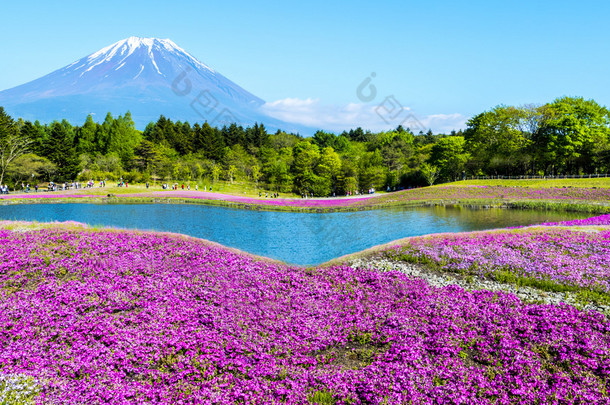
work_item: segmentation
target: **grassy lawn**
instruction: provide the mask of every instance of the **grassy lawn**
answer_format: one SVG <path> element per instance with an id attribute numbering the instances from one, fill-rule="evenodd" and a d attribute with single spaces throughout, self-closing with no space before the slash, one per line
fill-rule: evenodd
<path id="1" fill-rule="evenodd" d="M 567 179 L 531 179 L 509 180 L 502 179 L 494 180 L 468 180 L 442 184 L 441 186 L 445 186 L 449 185 L 454 186 L 494 186 L 517 187 L 543 188 L 558 187 L 579 187 L 588 188 L 595 187 L 610 188 L 610 177 L 604 178 Z"/>
<path id="2" fill-rule="evenodd" d="M 73 195 L 74 194 L 80 194 L 106 196 L 108 194 L 115 194 L 113 195 L 144 193 L 155 191 L 162 191 L 162 183 L 150 184 L 148 190 L 145 184 L 130 184 L 126 187 L 117 187 L 116 182 L 107 182 L 106 187 L 100 188 L 98 183 L 92 188 L 84 188 L 76 190 L 71 190 L 63 192 L 55 192 L 59 197 L 61 193 Z M 264 199 L 265 192 L 271 193 L 274 192 L 261 186 L 257 187 L 255 183 L 236 181 L 232 183 L 226 181 L 218 181 L 212 185 L 212 191 L 216 193 L 242 196 L 247 197 L 259 197 L 259 191 Z M 204 185 L 209 192 L 211 183 L 198 182 L 199 191 L 204 191 Z M 286 198 L 295 198 L 300 197 L 293 193 L 281 193 L 281 197 Z M 184 183 L 186 191 L 189 182 L 178 182 L 180 191 L 181 187 Z M 191 191 L 195 190 L 195 182 L 190 182 Z M 28 194 L 35 195 L 34 190 Z M 43 190 L 38 192 L 43 194 Z"/>
<path id="3" fill-rule="evenodd" d="M 106 188 L 96 188 L 60 191 L 52 193 L 43 192 L 24 194 L 17 193 L 0 197 L 13 203 L 86 201 L 88 197 L 105 197 L 109 194 L 120 198 L 110 200 L 114 202 L 124 201 L 131 202 L 154 202 L 158 199 L 176 202 L 188 202 L 218 205 L 239 205 L 244 208 L 296 211 L 311 210 L 318 212 L 327 211 L 348 211 L 368 209 L 378 209 L 393 206 L 413 206 L 431 204 L 443 204 L 500 206 L 509 208 L 569 211 L 596 213 L 604 213 L 610 211 L 610 179 L 575 179 L 573 180 L 551 180 L 547 182 L 540 180 L 478 180 L 447 183 L 430 187 L 415 188 L 389 193 L 380 192 L 375 195 L 366 195 L 347 198 L 313 198 L 303 199 L 292 193 L 280 193 L 280 199 L 272 198 L 270 191 L 249 182 L 231 182 L 220 181 L 212 185 L 212 194 L 207 184 L 199 184 L 199 193 L 195 192 L 193 182 L 190 191 L 181 188 L 182 182 L 178 191 L 163 192 L 160 184 L 153 184 L 148 189 L 142 184 L 132 184 L 127 187 L 117 187 L 115 183 L 108 183 Z"/>

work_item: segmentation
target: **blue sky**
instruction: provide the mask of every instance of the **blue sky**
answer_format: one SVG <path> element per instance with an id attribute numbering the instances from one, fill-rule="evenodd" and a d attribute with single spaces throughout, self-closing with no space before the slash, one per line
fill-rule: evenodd
<path id="1" fill-rule="evenodd" d="M 15 1 L 3 5 L 3 23 L 0 27 L 0 90 L 15 86 L 47 74 L 105 46 L 129 36 L 168 38 L 249 91 L 267 101 L 269 111 L 282 118 L 360 121 L 375 120 L 372 110 L 390 96 L 427 125 L 443 131 L 461 125 L 468 117 L 499 104 L 545 103 L 565 94 L 592 98 L 604 105 L 610 105 L 610 5 L 603 1 L 468 1 L 353 1 L 349 2 L 317 1 L 206 1 L 162 2 L 133 0 L 128 2 L 109 1 L 99 2 L 66 1 L 54 2 Z M 376 75 L 370 82 L 378 92 L 374 99 L 364 102 L 357 97 L 356 89 L 373 71 Z"/>

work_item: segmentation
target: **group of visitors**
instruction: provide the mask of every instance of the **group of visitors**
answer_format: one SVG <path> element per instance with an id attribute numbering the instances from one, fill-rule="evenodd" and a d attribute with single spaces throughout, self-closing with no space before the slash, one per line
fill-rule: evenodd
<path id="1" fill-rule="evenodd" d="M 272 193 L 271 198 L 279 198 L 279 193 Z M 269 196 L 268 192 L 265 192 L 265 198 L 268 198 Z M 259 192 L 259 197 L 262 197 L 262 192 Z"/>
<path id="2" fill-rule="evenodd" d="M 73 183 L 69 183 L 67 188 L 76 190 L 77 189 L 82 189 L 84 185 L 78 182 L 71 182 Z M 85 188 L 93 188 L 95 183 L 93 182 L 95 181 L 91 180 L 86 183 L 85 184 Z"/>
<path id="3" fill-rule="evenodd" d="M 64 182 L 60 184 L 56 184 L 52 181 L 47 184 L 47 190 L 48 192 L 60 190 L 64 191 L 69 189 L 75 190 L 85 188 L 94 188 L 97 182 L 92 179 L 85 183 L 77 182 Z M 32 187 L 29 183 L 21 182 L 21 192 L 29 193 L 33 188 L 35 192 L 39 192 L 39 185 L 37 184 Z M 9 194 L 9 188 L 7 184 L 1 185 L 0 183 L 0 194 Z M 99 181 L 99 188 L 106 187 L 106 179 Z M 117 186 L 122 186 L 126 187 L 128 186 L 126 182 L 121 181 Z M 19 184 L 15 184 L 15 188 L 16 190 Z"/>
<path id="4" fill-rule="evenodd" d="M 57 191 L 58 187 L 62 190 L 74 189 L 74 190 L 82 188 L 91 188 L 95 187 L 95 181 L 92 179 L 82 184 L 78 182 L 67 183 L 63 183 L 59 186 L 52 181 L 48 185 L 47 191 Z M 185 185 L 185 184 L 174 183 L 170 186 L 167 182 L 161 185 L 163 190 L 191 190 L 190 184 Z M 351 191 L 345 191 L 345 196 L 349 197 L 355 195 L 361 195 L 365 192 L 357 190 Z M 0 185 L 0 194 L 8 194 L 9 192 L 8 184 Z M 21 190 L 25 192 L 30 192 L 31 186 L 29 184 L 21 183 Z M 279 193 L 275 192 L 270 194 L 265 192 L 265 198 L 279 198 Z M 314 193 L 301 193 L 301 198 L 305 199 L 310 198 L 314 198 Z M 117 184 L 118 187 L 128 187 L 128 183 L 122 179 Z M 387 185 L 387 192 L 405 189 L 403 187 L 397 187 L 391 188 Z M 106 179 L 99 181 L 99 187 L 101 188 L 106 187 Z M 376 192 L 375 188 L 369 188 L 367 191 L 368 194 L 373 194 Z M 34 185 L 34 190 L 38 192 L 38 185 Z M 194 185 L 194 190 L 198 191 L 198 185 Z M 204 192 L 208 192 L 206 184 L 203 190 Z M 147 181 L 146 187 L 147 189 L 151 186 Z M 259 192 L 259 197 L 262 197 L 262 192 Z M 212 186 L 210 186 L 209 191 L 212 192 Z M 336 196 L 335 192 L 333 192 L 332 197 Z"/>
<path id="5" fill-rule="evenodd" d="M 90 180 L 85 183 L 75 182 L 68 183 L 64 182 L 60 185 L 55 184 L 54 182 L 50 182 L 47 186 L 47 191 L 57 191 L 59 187 L 59 189 L 63 191 L 73 189 L 71 190 L 75 190 L 85 188 L 95 188 L 95 180 Z M 22 190 L 26 192 L 30 192 L 30 184 L 22 184 Z M 99 187 L 101 188 L 106 186 L 106 180 L 99 181 Z M 34 188 L 37 193 L 38 191 L 38 185 L 35 185 Z"/>
<path id="6" fill-rule="evenodd" d="M 347 191 L 345 195 L 347 197 L 355 195 L 361 195 L 366 194 L 362 191 L 356 190 L 352 191 Z M 376 192 L 375 188 L 369 188 L 367 191 L 368 194 L 373 194 Z M 388 188 L 388 193 L 390 190 L 388 186 Z M 333 195 L 334 197 L 334 194 Z"/>
<path id="7" fill-rule="evenodd" d="M 365 193 L 358 190 L 351 191 L 351 190 L 345 192 L 345 196 L 348 197 L 355 195 L 360 195 Z M 310 198 L 314 198 L 314 194 L 312 193 L 301 193 L 301 198 L 305 199 Z M 374 194 L 376 190 L 374 189 L 376 188 L 370 188 L 367 190 L 368 194 Z M 332 196 L 332 197 L 336 197 L 336 193 L 334 192 L 333 191 Z M 389 187 L 388 186 L 388 191 L 390 191 Z M 260 192 L 259 195 L 260 197 Z"/>
<path id="8" fill-rule="evenodd" d="M 186 184 L 182 184 L 174 183 L 170 186 L 169 184 L 165 183 L 162 184 L 162 189 L 164 190 L 168 190 L 170 189 L 175 191 L 180 189 L 189 191 L 190 190 L 191 190 L 190 184 L 184 185 Z M 194 187 L 195 191 L 198 191 L 198 186 L 197 183 Z M 146 182 L 146 186 L 147 190 L 149 188 L 149 184 L 147 183 Z M 204 191 L 207 191 L 207 186 L 204 186 Z M 212 191 L 212 187 L 210 185 L 210 191 Z"/>

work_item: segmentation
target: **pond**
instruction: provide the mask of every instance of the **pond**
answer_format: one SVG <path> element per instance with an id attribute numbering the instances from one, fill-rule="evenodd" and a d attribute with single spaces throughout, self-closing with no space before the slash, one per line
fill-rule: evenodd
<path id="1" fill-rule="evenodd" d="M 581 218 L 586 216 L 581 214 L 523 210 L 493 209 L 473 209 L 457 207 L 428 207 L 314 214 L 304 213 L 243 210 L 200 205 L 158 204 L 102 204 L 68 203 L 64 204 L 25 204 L 0 206 L 0 219 L 48 222 L 71 220 L 88 224 L 147 230 L 175 232 L 209 240 L 248 252 L 299 265 L 316 265 L 340 256 L 360 251 L 373 246 L 401 238 L 434 233 L 480 230 Z"/>

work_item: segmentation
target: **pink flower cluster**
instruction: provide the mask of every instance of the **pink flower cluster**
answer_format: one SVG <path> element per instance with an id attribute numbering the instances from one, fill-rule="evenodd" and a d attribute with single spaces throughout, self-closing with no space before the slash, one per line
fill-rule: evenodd
<path id="1" fill-rule="evenodd" d="M 101 195 L 75 194 L 69 194 L 39 193 L 33 193 L 29 194 L 21 194 L 15 195 L 11 194 L 7 195 L 0 195 L 0 200 L 5 199 L 5 200 L 12 199 L 47 199 L 70 198 L 89 198 L 104 197 Z"/>
<path id="2" fill-rule="evenodd" d="M 288 198 L 255 198 L 199 191 L 156 191 L 137 193 L 117 194 L 117 198 L 177 198 L 199 200 L 220 200 L 240 204 L 265 206 L 313 208 L 334 208 L 399 204 L 404 201 L 464 200 L 531 200 L 601 202 L 610 202 L 610 188 L 540 188 L 489 186 L 441 186 L 412 189 L 386 194 L 365 195 L 356 197 L 320 198 L 310 199 Z M 99 198 L 105 195 L 73 194 L 52 193 L 48 194 L 34 193 L 30 194 L 9 195 L 0 196 L 0 199 L 39 199 L 74 198 Z"/>
<path id="3" fill-rule="evenodd" d="M 326 397 L 326 403 L 381 404 L 561 404 L 565 403 L 610 404 L 610 323 L 602 314 L 581 312 L 569 306 L 527 305 L 509 293 L 468 292 L 456 287 L 436 288 L 398 273 L 385 273 L 341 266 L 311 269 L 271 264 L 191 239 L 149 233 L 48 229 L 17 233 L 0 229 L 0 373 L 32 376 L 40 386 L 40 404 L 270 404 L 274 403 L 307 404 Z M 557 248 L 576 248 L 599 240 L 554 233 L 546 240 Z M 463 253 L 451 239 L 446 242 L 433 238 L 434 246 Z M 597 260 L 607 256 L 606 244 L 587 250 Z"/>
<path id="4" fill-rule="evenodd" d="M 582 219 L 576 220 L 567 221 L 550 223 L 544 223 L 540 225 L 553 226 L 587 226 L 606 225 L 610 225 L 610 214 L 604 215 Z"/>
<path id="5" fill-rule="evenodd" d="M 610 229 L 601 229 L 597 232 L 588 232 L 577 229 L 544 227 L 539 226 L 531 228 L 525 227 L 504 230 L 434 235 L 410 238 L 406 244 L 391 248 L 388 253 L 402 255 L 416 261 L 431 261 L 450 271 L 473 273 L 482 276 L 493 276 L 499 273 L 509 272 L 515 276 L 551 282 L 566 286 L 610 293 Z M 549 226 L 610 225 L 610 214 L 586 219 L 543 224 Z"/>
<path id="6" fill-rule="evenodd" d="M 610 202 L 610 188 L 541 188 L 519 187 L 497 186 L 439 186 L 414 189 L 388 194 L 381 197 L 374 203 L 382 203 L 391 201 L 412 200 L 445 200 L 492 199 L 496 200 L 500 199 L 517 200 L 565 200 L 588 201 Z"/>
<path id="7" fill-rule="evenodd" d="M 291 198 L 255 198 L 207 192 L 195 191 L 167 191 L 165 192 L 154 192 L 143 194 L 124 194 L 123 197 L 157 197 L 195 199 L 220 200 L 237 203 L 252 205 L 277 206 L 315 208 L 349 206 L 372 198 L 375 196 L 368 196 L 344 198 L 317 198 L 313 199 L 309 198 L 305 199 Z"/>
<path id="8" fill-rule="evenodd" d="M 216 193 L 199 191 L 154 191 L 150 192 L 117 194 L 116 197 L 120 199 L 137 198 L 172 198 L 202 200 L 218 200 L 241 204 L 267 206 L 301 207 L 306 208 L 326 208 L 350 206 L 377 197 L 376 195 L 358 197 L 320 198 L 311 199 L 285 198 L 253 198 L 234 195 Z M 62 199 L 85 198 L 102 198 L 106 195 L 51 193 L 32 193 L 30 194 L 12 194 L 0 196 L 0 199 Z"/>

